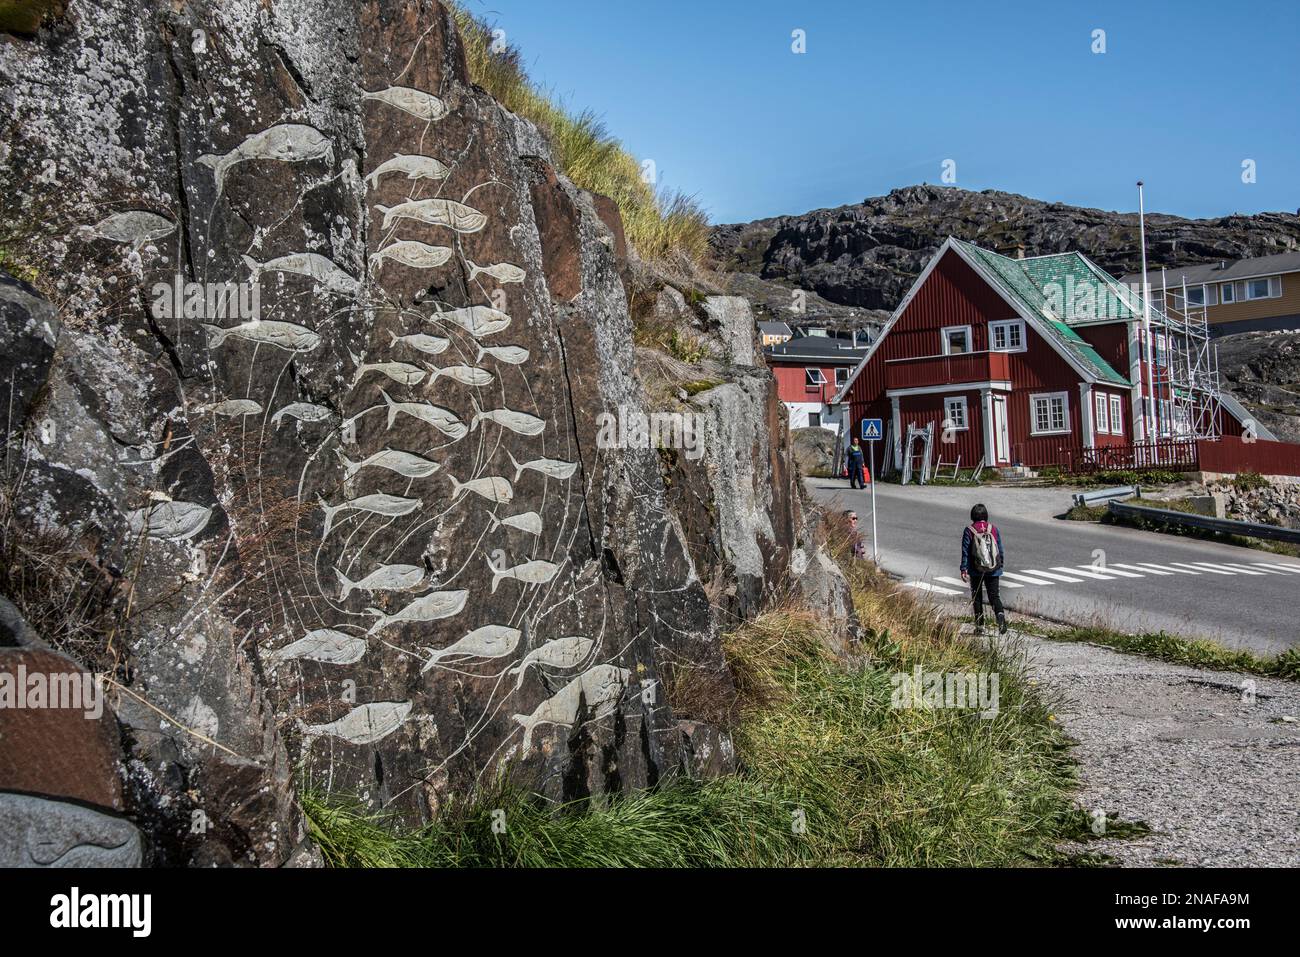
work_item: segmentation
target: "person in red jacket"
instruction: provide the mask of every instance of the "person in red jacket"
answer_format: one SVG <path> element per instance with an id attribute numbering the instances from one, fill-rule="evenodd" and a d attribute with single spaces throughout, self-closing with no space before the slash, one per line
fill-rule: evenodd
<path id="1" fill-rule="evenodd" d="M 984 595 L 986 595 L 996 617 L 999 634 L 1006 634 L 1007 623 L 999 591 L 999 580 L 1002 574 L 1004 561 L 1003 545 L 997 528 L 989 520 L 987 509 L 983 504 L 976 504 L 971 511 L 971 524 L 964 529 L 962 539 L 960 571 L 962 579 L 970 584 L 974 609 L 976 634 L 982 634 L 984 621 Z"/>

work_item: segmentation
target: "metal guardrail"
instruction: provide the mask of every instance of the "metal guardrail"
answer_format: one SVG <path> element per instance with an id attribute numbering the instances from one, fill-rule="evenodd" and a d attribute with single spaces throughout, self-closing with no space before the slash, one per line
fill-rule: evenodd
<path id="1" fill-rule="evenodd" d="M 1262 539 L 1300 544 L 1300 529 L 1292 529 L 1269 525 L 1214 517 L 1143 506 L 1134 506 L 1111 501 L 1108 506 L 1110 513 L 1116 516 L 1141 519 L 1152 522 Z"/>
<path id="2" fill-rule="evenodd" d="M 1074 505 L 1079 506 L 1091 505 L 1109 501 L 1115 499 L 1121 499 L 1141 496 L 1140 486 L 1132 485 L 1078 493 L 1074 494 L 1073 499 Z"/>

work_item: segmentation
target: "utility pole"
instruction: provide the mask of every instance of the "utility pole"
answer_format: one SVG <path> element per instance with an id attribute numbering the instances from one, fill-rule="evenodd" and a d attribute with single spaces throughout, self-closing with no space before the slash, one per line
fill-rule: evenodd
<path id="1" fill-rule="evenodd" d="M 1151 437 L 1151 407 L 1150 402 L 1154 400 L 1154 364 L 1150 326 L 1150 284 L 1148 280 L 1145 240 L 1143 181 L 1139 180 L 1137 184 L 1139 196 L 1139 215 L 1143 304 L 1143 333 L 1147 384 L 1145 388 L 1139 383 L 1143 412 L 1143 425 L 1144 439 L 1149 442 L 1158 441 L 1158 435 Z M 1147 387 L 1153 392 L 1149 398 L 1146 392 Z"/>

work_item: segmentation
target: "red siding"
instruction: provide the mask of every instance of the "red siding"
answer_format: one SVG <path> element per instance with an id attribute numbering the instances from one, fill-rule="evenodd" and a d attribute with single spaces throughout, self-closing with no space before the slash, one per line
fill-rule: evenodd
<path id="1" fill-rule="evenodd" d="M 849 397 L 855 432 L 862 417 L 891 418 L 891 404 L 885 394 L 886 361 L 938 355 L 942 352 L 940 330 L 948 326 L 971 325 L 973 351 L 988 350 L 988 322 L 1016 318 L 1015 310 L 954 251 L 949 249 L 891 327 L 852 386 Z M 1067 450 L 1080 444 L 1079 375 L 1048 343 L 1026 326 L 1026 351 L 1005 354 L 1013 391 L 1008 399 L 1008 427 L 1013 462 L 1029 465 L 1060 464 L 1069 460 Z M 1071 433 L 1057 436 L 1030 436 L 1029 396 L 1041 392 L 1067 392 Z M 938 430 L 942 421 L 942 395 L 905 398 L 902 409 L 908 408 L 907 401 L 918 398 L 934 401 L 929 409 Z M 977 392 L 974 401 L 968 401 L 973 430 L 982 428 Z M 981 432 L 966 437 L 967 442 L 978 437 L 979 449 L 969 463 L 973 466 L 983 453 Z"/>
<path id="2" fill-rule="evenodd" d="M 770 366 L 777 381 L 779 399 L 784 402 L 818 402 L 829 403 L 839 389 L 835 384 L 835 368 L 847 368 L 851 374 L 852 366 L 819 366 L 827 384 L 821 387 L 811 387 L 806 385 L 806 369 L 813 366 L 798 364 L 771 362 Z"/>
<path id="3" fill-rule="evenodd" d="M 1076 327 L 1075 331 L 1096 350 L 1099 355 L 1114 369 L 1123 376 L 1128 377 L 1130 365 L 1129 340 L 1129 322 L 1115 322 L 1098 325 Z"/>
<path id="4" fill-rule="evenodd" d="M 1200 468 L 1206 472 L 1235 473 L 1245 469 L 1262 474 L 1300 476 L 1300 445 L 1262 440 L 1247 442 L 1239 438 L 1225 435 L 1216 441 L 1197 440 L 1197 447 Z"/>

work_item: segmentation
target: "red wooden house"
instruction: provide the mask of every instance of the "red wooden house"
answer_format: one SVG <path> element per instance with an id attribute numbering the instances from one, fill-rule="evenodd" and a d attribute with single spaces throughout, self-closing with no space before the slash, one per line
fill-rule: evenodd
<path id="1" fill-rule="evenodd" d="M 1155 354 L 1149 364 L 1142 350 L 1142 299 L 1078 252 L 1012 259 L 950 237 L 932 258 L 832 403 L 849 403 L 847 420 L 856 435 L 863 417 L 880 418 L 890 424 L 895 467 L 901 466 L 901 439 L 910 423 L 921 428 L 934 423 L 935 458 L 974 466 L 982 459 L 987 467 L 1072 465 L 1083 451 L 1191 437 L 1186 408 L 1176 400 L 1164 374 L 1173 344 L 1154 334 Z M 1222 435 L 1242 435 L 1247 411 L 1226 394 L 1214 411 Z M 878 443 L 876 469 L 884 458 L 887 443 Z M 1256 436 L 1272 439 L 1260 426 L 1254 426 Z"/>

